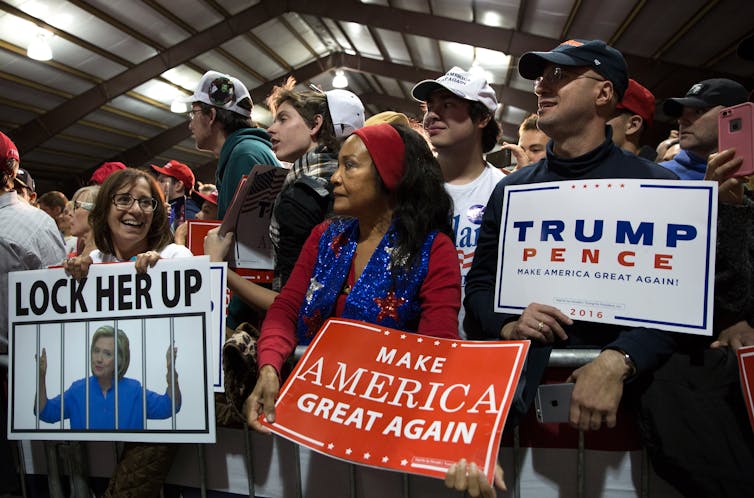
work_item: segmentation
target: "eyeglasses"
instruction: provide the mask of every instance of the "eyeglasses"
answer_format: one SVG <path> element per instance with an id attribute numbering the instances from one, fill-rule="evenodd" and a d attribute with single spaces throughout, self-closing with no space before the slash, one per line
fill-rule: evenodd
<path id="1" fill-rule="evenodd" d="M 153 198 L 143 198 L 137 199 L 128 193 L 114 194 L 112 197 L 113 204 L 119 209 L 124 210 L 130 209 L 135 200 L 143 212 L 152 212 L 158 206 L 158 201 Z"/>
<path id="2" fill-rule="evenodd" d="M 88 202 L 75 200 L 74 203 L 74 211 L 78 209 L 84 209 L 88 211 L 92 211 L 92 208 L 93 210 L 95 204 L 91 202 Z"/>
<path id="3" fill-rule="evenodd" d="M 555 67 L 553 68 L 534 80 L 534 87 L 540 86 L 544 82 L 554 86 L 559 84 L 568 79 L 568 77 L 574 73 L 560 67 Z M 577 76 L 570 77 L 570 80 L 581 79 L 591 79 L 597 81 L 608 81 L 605 79 L 587 75 L 579 75 Z"/>
<path id="4" fill-rule="evenodd" d="M 235 87 L 233 83 L 229 78 L 223 77 L 218 77 L 211 82 L 207 92 L 210 100 L 213 105 L 223 107 L 235 100 Z"/>

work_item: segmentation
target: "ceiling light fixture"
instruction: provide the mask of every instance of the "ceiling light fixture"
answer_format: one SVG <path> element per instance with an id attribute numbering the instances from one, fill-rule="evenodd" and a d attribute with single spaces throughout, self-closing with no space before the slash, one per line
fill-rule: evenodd
<path id="1" fill-rule="evenodd" d="M 38 33 L 29 45 L 27 50 L 27 54 L 30 58 L 41 61 L 47 61 L 52 59 L 52 51 L 47 40 L 51 35 L 48 32 L 42 31 Z"/>
<path id="2" fill-rule="evenodd" d="M 344 88 L 348 87 L 348 80 L 343 70 L 336 70 L 336 73 L 333 79 L 332 84 L 333 88 Z"/>

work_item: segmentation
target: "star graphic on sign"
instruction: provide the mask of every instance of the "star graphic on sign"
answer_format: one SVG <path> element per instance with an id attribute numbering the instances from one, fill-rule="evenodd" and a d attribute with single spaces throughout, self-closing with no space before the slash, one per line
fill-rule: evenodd
<path id="1" fill-rule="evenodd" d="M 451 347 L 455 348 L 459 345 L 457 343 L 452 343 Z"/>
<path id="2" fill-rule="evenodd" d="M 378 322 L 387 318 L 391 318 L 396 321 L 399 319 L 398 314 L 398 308 L 406 303 L 406 299 L 402 298 L 396 296 L 394 291 L 389 291 L 384 298 L 374 298 L 374 302 L 379 306 L 380 310 L 376 318 Z"/>
<path id="3" fill-rule="evenodd" d="M 364 453 L 363 457 L 365 460 L 369 460 L 371 456 L 372 455 L 368 452 Z"/>
<path id="4" fill-rule="evenodd" d="M 439 346 L 440 345 L 440 341 L 436 340 L 435 340 L 433 344 L 436 346 Z"/>
<path id="5" fill-rule="evenodd" d="M 347 455 L 351 455 L 352 451 L 352 449 L 351 448 L 347 448 L 345 452 Z"/>
<path id="6" fill-rule="evenodd" d="M 331 450 L 334 448 L 334 444 L 333 443 L 329 443 L 328 445 L 328 449 Z"/>
<path id="7" fill-rule="evenodd" d="M 402 339 L 406 339 L 407 335 L 405 334 L 401 334 L 400 338 Z"/>
<path id="8" fill-rule="evenodd" d="M 406 466 L 408 462 L 407 459 L 403 459 L 402 461 L 401 459 L 401 464 L 402 466 Z"/>
<path id="9" fill-rule="evenodd" d="M 382 463 L 387 463 L 389 460 L 390 459 L 386 456 L 385 456 L 383 457 L 382 458 Z"/>
<path id="10" fill-rule="evenodd" d="M 347 237 L 345 233 L 341 233 L 334 237 L 330 244 L 330 248 L 333 252 L 336 258 L 339 257 L 340 252 L 343 247 L 347 241 Z"/>
<path id="11" fill-rule="evenodd" d="M 418 339 L 417 337 L 417 342 L 420 343 L 424 342 L 423 341 L 423 338 L 419 337 Z"/>
<path id="12" fill-rule="evenodd" d="M 321 289 L 324 285 L 318 282 L 317 282 L 316 278 L 311 278 L 309 286 L 306 292 L 306 297 L 305 297 L 307 304 L 311 304 L 313 297 L 314 293 Z"/>
<path id="13" fill-rule="evenodd" d="M 388 330 L 384 330 L 383 333 L 385 336 L 389 336 L 390 335 L 390 331 Z"/>

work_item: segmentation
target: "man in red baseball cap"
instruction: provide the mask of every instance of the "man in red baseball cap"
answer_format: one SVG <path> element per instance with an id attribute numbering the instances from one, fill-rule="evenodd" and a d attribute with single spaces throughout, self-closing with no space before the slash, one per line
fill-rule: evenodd
<path id="1" fill-rule="evenodd" d="M 117 171 L 124 169 L 126 169 L 126 165 L 120 162 L 103 162 L 93 173 L 89 181 L 89 185 L 102 185 L 108 176 Z"/>
<path id="2" fill-rule="evenodd" d="M 151 166 L 158 174 L 157 178 L 169 203 L 171 208 L 170 217 L 170 224 L 173 231 L 182 223 L 188 219 L 194 219 L 199 209 L 198 204 L 193 200 L 190 197 L 195 181 L 195 177 L 193 171 L 186 165 L 175 160 L 171 160 L 162 167 L 152 164 Z"/>
<path id="3" fill-rule="evenodd" d="M 644 147 L 640 145 L 641 136 L 648 127 L 652 125 L 655 109 L 655 98 L 653 93 L 633 79 L 629 79 L 628 87 L 622 99 L 616 106 L 615 116 L 606 123 L 612 126 L 612 140 L 618 147 L 650 160 L 655 161 L 656 151 L 650 147 Z"/>

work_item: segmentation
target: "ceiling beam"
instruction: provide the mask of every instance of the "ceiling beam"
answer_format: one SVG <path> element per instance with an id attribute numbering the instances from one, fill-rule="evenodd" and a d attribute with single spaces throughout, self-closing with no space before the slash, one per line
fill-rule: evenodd
<path id="1" fill-rule="evenodd" d="M 263 0 L 262 2 L 239 13 L 177 44 L 81 94 L 16 129 L 13 138 L 22 154 L 28 152 L 112 99 L 168 70 L 220 45 L 283 13 L 283 6 L 281 2 L 272 0 Z"/>

